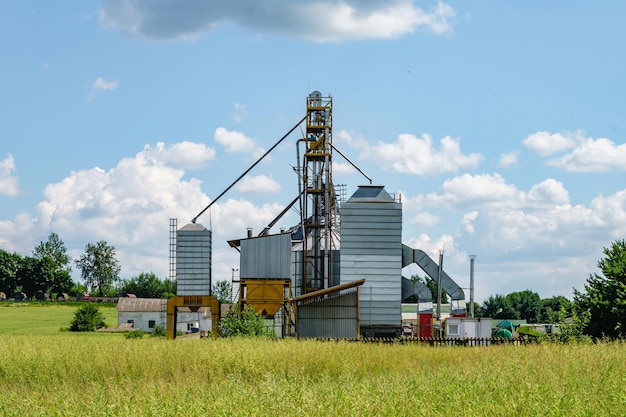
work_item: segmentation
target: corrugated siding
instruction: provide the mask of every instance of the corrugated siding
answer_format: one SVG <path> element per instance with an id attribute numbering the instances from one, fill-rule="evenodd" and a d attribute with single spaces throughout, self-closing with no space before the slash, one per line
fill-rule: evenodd
<path id="1" fill-rule="evenodd" d="M 298 337 L 305 338 L 328 338 L 355 339 L 358 334 L 358 330 L 357 291 L 350 291 L 343 294 L 330 297 L 322 300 L 314 301 L 298 306 Z"/>
<path id="2" fill-rule="evenodd" d="M 361 201 L 356 200 L 344 202 L 341 209 L 341 284 L 364 278 L 366 283 L 360 288 L 360 314 L 361 326 L 380 325 L 399 325 L 401 321 L 401 299 L 402 295 L 401 280 L 402 258 L 402 205 L 391 200 L 375 202 Z"/>
<path id="3" fill-rule="evenodd" d="M 241 240 L 240 277 L 243 279 L 255 278 L 260 279 L 287 279 L 291 278 L 291 237 L 289 233 L 280 234 Z"/>
<path id="4" fill-rule="evenodd" d="M 299 296 L 303 294 L 302 265 L 303 259 L 302 250 L 296 250 L 291 252 L 292 272 L 292 286 L 293 296 Z M 332 250 L 331 256 L 332 274 L 332 287 L 340 284 L 340 250 Z M 312 276 L 312 266 L 309 264 L 309 276 Z M 324 251 L 321 252 L 323 257 L 325 255 Z"/>
<path id="5" fill-rule="evenodd" d="M 210 295 L 211 277 L 211 232 L 207 229 L 194 229 L 184 230 L 184 228 L 177 232 L 176 252 L 177 295 Z"/>

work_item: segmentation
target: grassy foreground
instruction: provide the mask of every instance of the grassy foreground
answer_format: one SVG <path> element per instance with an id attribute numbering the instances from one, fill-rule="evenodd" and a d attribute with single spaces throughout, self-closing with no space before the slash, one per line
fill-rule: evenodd
<path id="1" fill-rule="evenodd" d="M 244 339 L 165 340 L 156 338 L 126 339 L 122 335 L 66 334 L 50 336 L 1 336 L 0 341 L 0 416 L 367 416 L 602 416 L 623 415 L 626 404 L 626 344 L 617 342 L 583 346 L 571 345 L 492 346 L 487 348 L 431 347 L 414 344 L 366 344 L 350 342 Z"/>

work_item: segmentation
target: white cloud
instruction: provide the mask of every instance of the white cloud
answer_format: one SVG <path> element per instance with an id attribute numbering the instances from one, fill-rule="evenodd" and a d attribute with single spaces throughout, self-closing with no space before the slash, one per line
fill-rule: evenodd
<path id="1" fill-rule="evenodd" d="M 503 168 L 507 168 L 513 166 L 518 162 L 519 158 L 519 151 L 515 150 L 510 152 L 501 154 L 497 166 Z"/>
<path id="2" fill-rule="evenodd" d="M 437 224 L 441 221 L 441 217 L 427 212 L 420 212 L 413 216 L 410 220 L 411 223 L 417 225 L 429 227 L 433 226 Z"/>
<path id="3" fill-rule="evenodd" d="M 626 171 L 626 144 L 617 145 L 611 140 L 604 138 L 593 139 L 591 138 L 585 138 L 570 152 L 564 155 L 549 160 L 547 164 L 570 171 L 585 172 L 605 172 L 615 170 Z"/>
<path id="4" fill-rule="evenodd" d="M 162 162 L 167 165 L 174 168 L 194 170 L 204 168 L 207 162 L 213 160 L 216 154 L 215 150 L 203 144 L 186 141 L 183 141 L 172 145 L 168 147 L 162 142 L 158 142 L 155 146 L 146 145 L 143 152 L 146 157 Z"/>
<path id="5" fill-rule="evenodd" d="M 229 131 L 222 127 L 218 127 L 215 132 L 214 137 L 214 141 L 225 147 L 227 153 L 254 153 L 255 149 L 255 141 L 244 134 L 236 131 Z"/>
<path id="6" fill-rule="evenodd" d="M 528 196 L 532 201 L 548 203 L 549 204 L 567 204 L 570 200 L 568 191 L 565 189 L 562 183 L 556 180 L 549 178 L 538 184 L 533 185 L 528 194 Z"/>
<path id="7" fill-rule="evenodd" d="M 547 161 L 548 165 L 575 172 L 604 172 L 616 170 L 626 170 L 626 144 L 617 144 L 606 138 L 597 138 L 585 137 L 584 132 L 580 131 L 573 133 L 560 133 L 538 132 L 527 137 L 522 143 L 542 156 L 551 156 L 558 153 L 564 153 L 559 156 L 554 156 Z"/>
<path id="8" fill-rule="evenodd" d="M 23 241 L 15 248 L 27 253 L 37 242 L 26 242 L 24 237 L 43 236 L 54 230 L 65 242 L 72 256 L 80 256 L 86 243 L 105 240 L 116 248 L 122 267 L 122 276 L 129 277 L 141 272 L 152 271 L 164 278 L 168 271 L 168 248 L 169 218 L 178 218 L 179 228 L 188 222 L 211 202 L 201 189 L 201 181 L 194 178 L 184 180 L 185 172 L 180 166 L 194 166 L 202 162 L 185 158 L 199 145 L 183 142 L 166 147 L 161 144 L 147 147 L 131 158 L 124 158 L 113 168 L 106 170 L 97 167 L 73 172 L 61 181 L 49 184 L 44 191 L 44 199 L 37 206 L 37 218 L 23 214 L 14 221 L 0 221 L 0 248 L 12 248 L 6 241 Z M 223 242 L 234 237 L 244 237 L 247 227 L 261 228 L 268 224 L 285 206 L 280 204 L 256 205 L 244 199 L 218 201 L 197 222 L 212 228 L 215 242 Z M 278 184 L 269 177 L 258 176 L 242 184 L 267 193 L 277 192 Z M 214 258 L 223 260 L 227 265 L 215 265 L 216 270 L 228 270 L 228 265 L 237 265 L 237 256 L 227 251 L 216 250 Z M 200 152 L 211 155 L 205 148 L 199 147 Z"/>
<path id="9" fill-rule="evenodd" d="M 469 234 L 473 234 L 475 231 L 473 224 L 473 222 L 477 219 L 478 215 L 478 211 L 471 211 L 471 212 L 464 214 L 461 221 L 463 229 Z"/>
<path id="10" fill-rule="evenodd" d="M 279 183 L 272 178 L 265 175 L 260 175 L 256 176 L 247 176 L 237 183 L 235 187 L 236 190 L 242 193 L 260 193 L 264 194 L 271 193 L 279 193 L 281 188 Z"/>
<path id="11" fill-rule="evenodd" d="M 98 90 L 116 90 L 119 86 L 119 81 L 109 81 L 104 79 L 100 77 L 98 77 L 93 84 L 93 88 L 94 88 Z"/>
<path id="12" fill-rule="evenodd" d="M 100 10 L 100 22 L 103 26 L 118 29 L 129 35 L 159 40 L 174 39 L 192 40 L 226 22 L 233 22 L 258 34 L 285 35 L 319 42 L 370 39 L 385 39 L 401 37 L 421 29 L 437 34 L 447 34 L 452 32 L 451 20 L 455 18 L 457 12 L 449 5 L 438 0 L 428 11 L 414 5 L 412 0 L 392 0 L 385 2 L 368 1 L 350 2 L 335 0 L 305 0 L 297 2 L 286 0 L 270 0 L 252 3 L 240 0 L 219 3 L 200 1 L 187 1 L 155 2 L 148 0 L 103 0 Z"/>
<path id="13" fill-rule="evenodd" d="M 462 168 L 467 169 L 475 168 L 483 159 L 482 155 L 475 153 L 467 155 L 462 154 L 459 145 L 460 140 L 447 136 L 441 139 L 439 148 L 434 147 L 431 136 L 425 134 L 420 138 L 410 134 L 401 134 L 395 143 L 386 143 L 380 142 L 376 145 L 371 146 L 362 153 L 360 157 L 374 158 L 384 167 L 388 167 L 397 172 L 419 175 L 434 175 L 458 171 Z"/>
<path id="14" fill-rule="evenodd" d="M 528 136 L 522 143 L 530 149 L 542 156 L 547 156 L 573 148 L 577 142 L 577 136 L 581 133 L 571 134 L 551 133 L 544 131 L 540 131 Z"/>
<path id="15" fill-rule="evenodd" d="M 14 174 L 16 167 L 14 159 L 12 155 L 8 154 L 3 160 L 0 160 L 0 195 L 11 196 L 16 196 L 19 192 L 19 182 L 18 178 Z"/>

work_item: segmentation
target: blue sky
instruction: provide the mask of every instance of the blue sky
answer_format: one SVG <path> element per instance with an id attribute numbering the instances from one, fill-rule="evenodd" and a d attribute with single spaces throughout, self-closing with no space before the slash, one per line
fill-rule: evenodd
<path id="1" fill-rule="evenodd" d="M 626 34 L 623 22 L 626 2 L 406 1 L 288 0 L 208 2 L 204 1 L 107 0 L 78 2 L 6 2 L 0 9 L 0 248 L 26 255 L 52 232 L 58 233 L 75 259 L 87 244 L 103 239 L 116 247 L 125 279 L 148 270 L 167 277 L 169 218 L 177 218 L 180 226 L 189 221 L 305 115 L 305 97 L 314 89 L 333 96 L 334 145 L 391 193 L 401 193 L 403 203 L 403 242 L 437 257 L 438 249 L 444 249 L 444 270 L 463 287 L 469 287 L 469 254 L 476 255 L 476 300 L 529 288 L 544 297 L 556 295 L 572 296 L 572 288 L 581 288 L 611 242 L 626 237 L 625 59 L 620 46 Z M 246 228 L 263 229 L 297 193 L 295 141 L 301 136 L 296 132 L 198 220 L 214 230 L 213 280 L 228 279 L 239 258 L 225 241 L 246 236 Z M 346 184 L 348 196 L 366 180 L 335 154 L 334 182 Z M 278 227 L 295 225 L 298 214 L 292 211 Z"/>

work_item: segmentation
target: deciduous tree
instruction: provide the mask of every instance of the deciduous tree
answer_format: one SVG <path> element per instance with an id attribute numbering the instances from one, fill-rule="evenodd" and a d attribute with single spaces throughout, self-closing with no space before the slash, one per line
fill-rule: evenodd
<path id="1" fill-rule="evenodd" d="M 113 291 L 113 285 L 119 278 L 119 274 L 121 267 L 116 257 L 115 248 L 111 246 L 105 241 L 100 241 L 95 244 L 90 243 L 86 245 L 85 252 L 80 258 L 75 261 L 77 266 L 81 271 L 81 276 L 88 288 L 92 291 L 97 290 L 98 296 L 102 296 Z"/>

